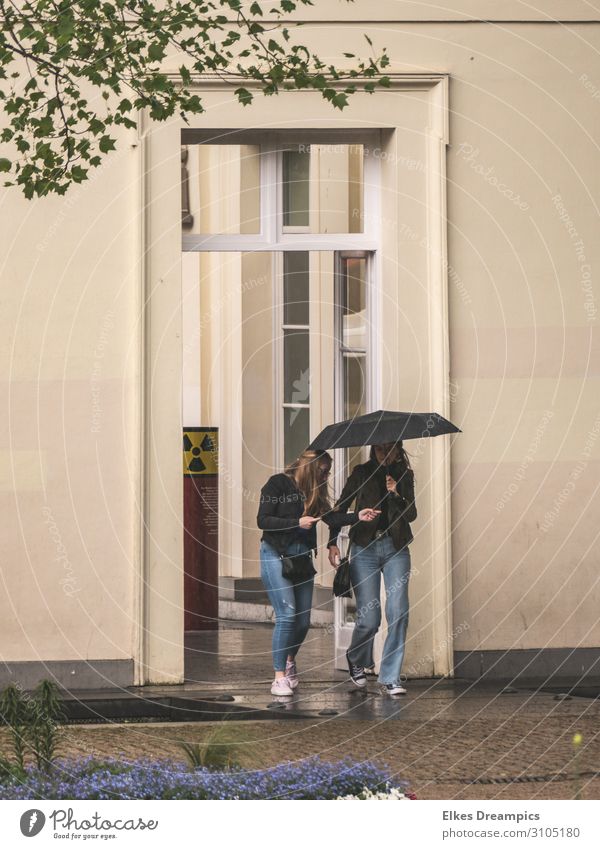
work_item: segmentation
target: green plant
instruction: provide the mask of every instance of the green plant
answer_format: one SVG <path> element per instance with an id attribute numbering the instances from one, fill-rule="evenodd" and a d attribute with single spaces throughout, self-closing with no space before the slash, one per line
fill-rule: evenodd
<path id="1" fill-rule="evenodd" d="M 241 739 L 239 732 L 233 731 L 230 725 L 221 723 L 212 727 L 202 741 L 192 743 L 184 741 L 179 741 L 179 746 L 185 754 L 190 765 L 194 768 L 202 767 L 207 769 L 220 770 L 225 769 L 238 768 L 242 766 L 241 760 L 247 760 L 251 750 L 246 740 Z M 242 747 L 246 757 L 242 759 Z"/>
<path id="2" fill-rule="evenodd" d="M 23 778 L 25 774 L 25 758 L 28 751 L 33 755 L 38 769 L 48 772 L 55 757 L 58 741 L 58 723 L 64 718 L 64 714 L 57 686 L 52 681 L 42 680 L 32 694 L 26 693 L 19 684 L 9 684 L 0 695 L 0 713 L 3 723 L 8 727 L 12 743 L 13 762 L 4 757 L 0 758 L 0 773 L 7 777 Z"/>
<path id="3" fill-rule="evenodd" d="M 0 0 L 0 101 L 6 120 L 0 139 L 10 158 L 0 157 L 0 170 L 15 178 L 4 186 L 20 185 L 26 198 L 56 193 L 62 196 L 72 183 L 82 183 L 109 152 L 116 149 L 118 124 L 135 130 L 138 110 L 148 110 L 149 120 L 164 121 L 177 112 L 185 121 L 206 111 L 197 83 L 206 77 L 231 83 L 233 97 L 243 106 L 250 105 L 258 92 L 270 97 L 286 90 L 313 90 L 340 111 L 356 91 L 373 92 L 377 86 L 389 86 L 390 80 L 382 71 L 391 64 L 385 49 L 377 56 L 367 35 L 368 55 L 365 59 L 344 51 L 338 67 L 295 40 L 298 27 L 290 17 L 300 6 L 312 5 L 312 0 L 276 0 L 263 9 L 259 3 L 239 0 L 109 0 L 30 0 L 24 3 Z"/>
<path id="4" fill-rule="evenodd" d="M 59 695 L 58 689 L 54 683 L 48 680 L 42 680 L 38 685 L 30 702 L 31 722 L 29 728 L 29 741 L 39 769 L 48 771 L 55 757 L 58 740 L 58 722 L 64 718 L 64 713 Z"/>
<path id="5" fill-rule="evenodd" d="M 27 747 L 27 735 L 29 708 L 28 702 L 21 688 L 14 684 L 9 684 L 0 695 L 0 712 L 4 724 L 8 727 L 12 743 L 12 750 L 14 761 L 13 765 L 4 758 L 2 768 L 9 771 L 14 770 L 18 773 L 24 774 L 25 754 Z"/>

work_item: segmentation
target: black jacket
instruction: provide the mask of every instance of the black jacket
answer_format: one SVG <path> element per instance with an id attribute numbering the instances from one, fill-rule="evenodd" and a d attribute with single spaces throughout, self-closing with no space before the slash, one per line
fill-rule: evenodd
<path id="1" fill-rule="evenodd" d="M 273 546 L 279 554 L 284 554 L 290 543 L 303 537 L 307 540 L 309 548 L 317 550 L 316 522 L 308 532 L 304 532 L 300 529 L 299 520 L 304 513 L 304 497 L 291 477 L 282 472 L 270 477 L 262 489 L 257 519 L 258 527 L 264 531 L 261 540 Z M 337 535 L 342 526 L 357 521 L 358 517 L 355 513 L 346 513 L 340 510 L 328 512 L 321 517 L 329 527 L 331 533 Z"/>
<path id="2" fill-rule="evenodd" d="M 414 540 L 409 523 L 417 518 L 414 488 L 414 472 L 400 464 L 393 464 L 390 469 L 391 476 L 397 481 L 396 494 L 388 495 L 387 506 L 390 532 L 395 548 L 399 550 Z M 351 473 L 334 508 L 342 513 L 355 501 L 356 512 L 368 507 L 377 509 L 382 497 L 380 487 L 379 475 L 381 471 L 379 465 L 372 459 L 366 463 L 357 465 Z M 355 521 L 349 532 L 350 541 L 362 546 L 368 545 L 374 539 L 378 521 L 368 522 Z M 340 525 L 333 521 L 328 545 L 336 545 Z"/>

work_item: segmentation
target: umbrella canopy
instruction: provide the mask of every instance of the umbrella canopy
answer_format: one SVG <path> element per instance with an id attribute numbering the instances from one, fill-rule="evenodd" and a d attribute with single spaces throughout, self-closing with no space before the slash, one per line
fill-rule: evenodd
<path id="1" fill-rule="evenodd" d="M 310 449 L 329 449 L 389 443 L 402 439 L 412 439 L 461 432 L 460 429 L 437 413 L 414 413 L 386 411 L 381 410 L 327 426 L 311 443 Z"/>

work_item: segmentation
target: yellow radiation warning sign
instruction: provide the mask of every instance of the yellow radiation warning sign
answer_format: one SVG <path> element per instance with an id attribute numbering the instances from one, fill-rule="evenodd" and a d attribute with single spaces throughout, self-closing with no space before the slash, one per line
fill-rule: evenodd
<path id="1" fill-rule="evenodd" d="M 211 428 L 196 427 L 183 429 L 183 474 L 188 476 L 203 475 L 216 475 L 218 471 L 218 428 Z"/>

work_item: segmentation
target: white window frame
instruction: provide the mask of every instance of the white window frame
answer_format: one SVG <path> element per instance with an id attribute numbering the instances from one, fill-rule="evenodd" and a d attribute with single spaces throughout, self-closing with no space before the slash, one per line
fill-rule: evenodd
<path id="1" fill-rule="evenodd" d="M 337 251 L 335 259 L 334 307 L 335 363 L 334 371 L 335 377 L 335 421 L 344 421 L 344 352 L 352 353 L 354 349 L 344 346 L 342 309 L 343 299 L 343 283 L 341 265 L 341 259 L 350 257 L 365 258 L 367 263 L 365 279 L 366 345 L 364 349 L 366 361 L 366 391 L 365 408 L 367 412 L 375 409 L 375 402 L 378 396 L 378 387 L 375 379 L 373 325 L 373 315 L 376 305 L 376 251 L 353 250 L 351 251 Z M 346 616 L 347 600 L 343 598 L 334 598 L 334 611 L 336 630 L 336 654 L 340 655 L 349 647 L 355 623 L 348 622 Z M 345 465 L 337 456 L 338 452 L 334 452 L 334 492 L 337 500 L 341 492 L 348 472 Z M 343 527 L 338 536 L 338 543 L 342 554 L 347 554 L 349 543 L 348 527 Z"/>
<path id="2" fill-rule="evenodd" d="M 284 374 L 285 370 L 284 357 L 285 353 L 284 344 L 285 330 L 307 330 L 310 338 L 311 329 L 309 309 L 309 321 L 307 325 L 298 325 L 286 324 L 284 313 L 285 308 L 284 287 L 285 264 L 283 255 L 275 256 L 273 282 L 275 289 L 273 301 L 275 308 L 275 333 L 273 338 L 277 341 L 274 347 L 276 362 L 274 372 L 276 377 L 275 390 L 275 407 L 277 418 L 274 430 L 276 437 L 275 453 L 277 460 L 277 467 L 283 468 L 285 457 L 285 446 L 284 441 L 285 435 L 283 410 L 288 409 L 311 409 L 311 398 L 309 394 L 309 403 L 305 404 L 285 402 Z M 309 254 L 309 304 L 311 300 L 310 252 Z M 309 376 L 311 367 L 310 346 L 309 340 Z"/>

